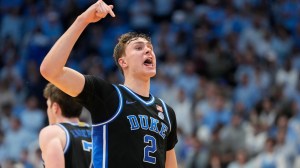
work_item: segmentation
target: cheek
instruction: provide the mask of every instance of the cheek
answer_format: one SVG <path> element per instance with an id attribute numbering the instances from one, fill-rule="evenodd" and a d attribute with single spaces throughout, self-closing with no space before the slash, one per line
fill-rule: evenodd
<path id="1" fill-rule="evenodd" d="M 55 124 L 55 119 L 53 118 L 55 118 L 52 112 L 49 111 L 48 114 L 48 118 L 49 124 Z"/>
<path id="2" fill-rule="evenodd" d="M 52 118 L 53 116 L 53 112 L 51 108 L 47 108 L 47 114 L 49 118 Z"/>
<path id="3" fill-rule="evenodd" d="M 48 116 L 51 111 L 51 109 L 48 105 L 47 112 Z"/>
<path id="4" fill-rule="evenodd" d="M 143 62 L 142 64 L 143 61 L 143 58 L 140 56 L 132 56 L 129 60 L 128 58 L 128 62 L 127 62 L 129 66 L 129 67 L 134 68 L 138 68 L 136 67 L 142 66 Z"/>

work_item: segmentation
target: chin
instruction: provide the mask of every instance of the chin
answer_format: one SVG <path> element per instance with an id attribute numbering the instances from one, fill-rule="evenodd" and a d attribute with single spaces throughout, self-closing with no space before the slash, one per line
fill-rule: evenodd
<path id="1" fill-rule="evenodd" d="M 145 72 L 147 73 L 143 73 L 142 76 L 146 78 L 151 78 L 155 76 L 156 74 L 156 72 Z"/>
<path id="2" fill-rule="evenodd" d="M 154 74 L 149 77 L 151 78 L 155 77 L 155 75 L 157 74 Z"/>
<path id="3" fill-rule="evenodd" d="M 151 72 L 148 74 L 150 78 L 154 77 L 156 75 L 156 71 L 152 71 L 154 72 Z"/>

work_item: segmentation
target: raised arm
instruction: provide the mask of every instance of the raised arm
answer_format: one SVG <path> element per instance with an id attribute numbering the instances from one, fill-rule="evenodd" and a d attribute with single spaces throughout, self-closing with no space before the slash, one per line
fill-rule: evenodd
<path id="1" fill-rule="evenodd" d="M 75 97 L 82 91 L 85 81 L 84 76 L 80 73 L 72 69 L 65 67 L 67 60 L 74 45 L 78 39 L 81 34 L 89 23 L 93 23 L 98 21 L 103 18 L 109 13 L 113 18 L 115 15 L 112 10 L 113 6 L 112 5 L 108 5 L 101 0 L 99 0 L 88 8 L 88 9 L 79 16 L 77 18 L 74 22 L 69 28 L 57 41 L 48 53 L 44 59 L 40 67 L 40 71 L 43 77 L 55 85 L 63 91 L 71 96 Z"/>

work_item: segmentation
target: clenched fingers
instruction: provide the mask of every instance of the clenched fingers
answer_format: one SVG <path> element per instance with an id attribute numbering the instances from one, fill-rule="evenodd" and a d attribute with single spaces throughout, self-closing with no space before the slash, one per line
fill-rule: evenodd
<path id="1" fill-rule="evenodd" d="M 102 15 L 104 18 L 108 13 L 113 17 L 115 17 L 115 15 L 113 11 L 112 12 L 113 6 L 114 5 L 108 5 L 104 2 L 101 0 L 99 0 L 97 3 L 97 7 L 96 12 L 97 10 L 98 15 Z"/>

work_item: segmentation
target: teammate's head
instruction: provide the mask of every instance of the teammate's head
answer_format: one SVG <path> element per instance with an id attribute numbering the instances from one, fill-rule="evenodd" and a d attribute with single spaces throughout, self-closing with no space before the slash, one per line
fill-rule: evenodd
<path id="1" fill-rule="evenodd" d="M 80 116 L 82 110 L 82 106 L 78 103 L 70 96 L 65 93 L 52 84 L 50 83 L 48 83 L 44 90 L 44 96 L 47 100 L 47 107 L 48 105 L 47 111 L 49 119 L 50 124 L 53 124 L 55 121 L 55 116 L 58 115 L 62 115 L 63 117 L 70 118 L 75 118 Z M 56 112 L 61 111 L 61 114 L 60 114 Z"/>
<path id="2" fill-rule="evenodd" d="M 156 73 L 156 59 L 153 50 L 150 37 L 146 35 L 141 33 L 129 32 L 130 33 L 123 34 L 118 40 L 118 42 L 114 49 L 114 59 L 118 67 L 121 71 L 124 76 L 126 71 L 130 71 L 134 73 L 144 73 L 141 75 L 144 75 L 148 77 L 153 77 Z M 144 69 L 146 71 L 140 71 Z M 137 66 L 132 66 L 132 65 L 136 65 Z"/>

